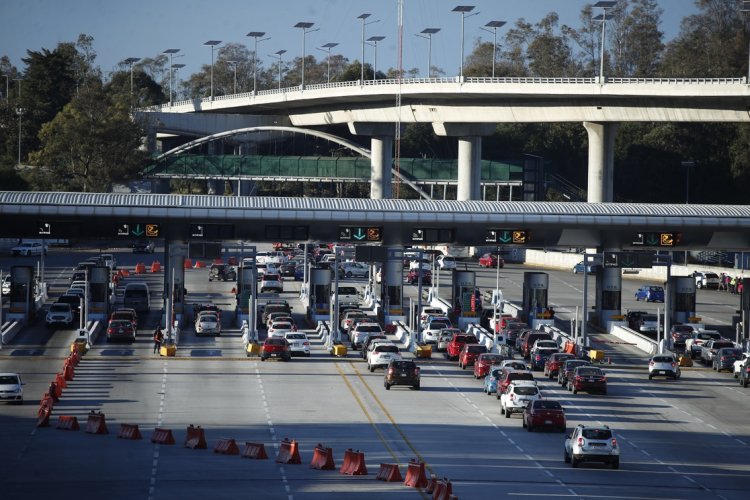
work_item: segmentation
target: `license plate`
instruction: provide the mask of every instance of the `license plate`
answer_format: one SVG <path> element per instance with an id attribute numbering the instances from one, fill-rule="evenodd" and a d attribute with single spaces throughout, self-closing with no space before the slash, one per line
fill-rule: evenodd
<path id="1" fill-rule="evenodd" d="M 279 355 L 276 353 L 271 353 L 271 357 L 276 357 Z"/>
<path id="2" fill-rule="evenodd" d="M 400 377 L 406 377 L 407 375 L 406 373 L 402 373 L 401 372 Z"/>
<path id="3" fill-rule="evenodd" d="M 593 379 L 588 379 L 588 382 L 596 382 L 596 379 L 595 379 L 591 378 Z"/>
<path id="4" fill-rule="evenodd" d="M 552 423 L 552 421 L 550 420 L 546 420 L 544 421 L 545 425 L 551 425 Z"/>

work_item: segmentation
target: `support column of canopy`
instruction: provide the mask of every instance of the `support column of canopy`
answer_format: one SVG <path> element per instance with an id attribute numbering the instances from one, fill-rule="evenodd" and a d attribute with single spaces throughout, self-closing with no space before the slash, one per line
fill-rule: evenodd
<path id="1" fill-rule="evenodd" d="M 352 134 L 370 136 L 371 140 L 371 177 L 370 182 L 371 190 L 370 199 L 392 199 L 392 182 L 393 144 L 395 133 L 395 124 L 386 122 L 349 122 L 349 129 Z"/>
<path id="2" fill-rule="evenodd" d="M 585 122 L 583 124 L 587 131 L 589 143 L 588 164 L 588 189 L 587 202 L 613 202 L 614 162 L 614 143 L 619 123 L 608 123 Z"/>
<path id="3" fill-rule="evenodd" d="M 457 201 L 481 200 L 481 156 L 482 136 L 487 136 L 493 134 L 496 127 L 494 123 L 451 123 L 439 122 L 433 124 L 433 130 L 437 136 L 451 136 L 458 137 Z"/>

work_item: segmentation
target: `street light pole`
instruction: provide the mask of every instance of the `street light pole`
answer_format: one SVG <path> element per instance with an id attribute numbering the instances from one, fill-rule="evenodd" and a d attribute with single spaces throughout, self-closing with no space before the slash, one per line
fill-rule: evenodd
<path id="1" fill-rule="evenodd" d="M 493 33 L 493 56 L 492 65 L 492 78 L 496 77 L 495 76 L 496 57 L 497 41 L 497 29 L 507 23 L 504 21 L 491 21 L 484 26 L 486 27 L 480 27 L 482 30 Z M 491 30 L 486 28 L 493 28 Z"/>
<path id="2" fill-rule="evenodd" d="M 211 47 L 211 55 L 210 78 L 210 100 L 213 100 L 214 95 L 213 80 L 214 58 L 214 51 L 217 45 L 221 43 L 221 41 L 215 40 L 209 40 L 203 44 Z"/>
<path id="3" fill-rule="evenodd" d="M 432 35 L 440 31 L 440 28 L 426 28 L 419 33 L 421 34 L 416 34 L 416 36 L 427 39 L 428 40 L 427 77 L 431 79 L 431 55 Z"/>
<path id="4" fill-rule="evenodd" d="M 331 41 L 331 43 L 327 43 L 317 49 L 322 51 L 327 52 L 327 83 L 330 84 L 330 67 L 331 49 L 339 44 Z"/>
<path id="5" fill-rule="evenodd" d="M 169 106 L 172 107 L 173 95 L 173 55 L 181 50 L 180 49 L 176 49 L 166 49 L 163 53 L 169 54 L 170 65 L 169 76 Z"/>
<path id="6" fill-rule="evenodd" d="M 599 76 L 600 84 L 604 84 L 604 51 L 605 43 L 606 21 L 606 15 L 607 9 L 613 8 L 616 4 L 616 0 L 602 0 L 594 4 L 593 7 L 602 9 L 602 13 L 594 18 L 595 21 L 602 21 L 602 35 L 600 51 L 600 67 Z"/>
<path id="7" fill-rule="evenodd" d="M 133 64 L 141 59 L 136 57 L 135 57 L 131 57 L 124 60 L 124 63 L 129 64 L 130 68 L 130 93 L 132 97 L 133 91 L 133 80 L 134 82 L 133 74 Z"/>
<path id="8" fill-rule="evenodd" d="M 16 112 L 19 118 L 18 127 L 18 152 L 17 165 L 20 166 L 21 164 L 22 133 L 22 116 L 26 110 L 21 106 L 22 88 L 22 78 L 13 79 L 18 82 L 18 99 L 19 105 L 16 109 Z"/>
<path id="9" fill-rule="evenodd" d="M 746 17 L 750 17 L 750 0 L 743 0 L 742 8 L 741 8 L 740 12 L 746 15 Z M 750 83 L 750 43 L 749 41 L 748 54 L 748 72 L 747 83 Z"/>
<path id="10" fill-rule="evenodd" d="M 379 22 L 379 19 L 374 21 L 366 22 L 366 19 L 372 15 L 369 13 L 364 13 L 357 17 L 362 22 L 361 31 L 361 77 L 360 81 L 364 83 L 365 50 L 365 26 L 374 23 Z"/>
<path id="11" fill-rule="evenodd" d="M 237 94 L 237 66 L 239 61 L 231 60 L 227 60 L 226 62 L 233 65 L 234 73 L 234 79 L 233 94 Z"/>
<path id="12" fill-rule="evenodd" d="M 461 15 L 461 41 L 460 45 L 461 49 L 460 60 L 460 81 L 463 82 L 463 74 L 464 52 L 464 30 L 465 18 L 480 14 L 478 12 L 474 13 L 467 16 L 466 15 L 467 12 L 471 12 L 476 6 L 462 6 L 460 5 L 451 10 L 454 12 L 459 12 Z"/>
<path id="13" fill-rule="evenodd" d="M 172 65 L 172 68 L 175 73 L 181 68 L 185 67 L 185 64 L 178 63 Z M 175 85 L 176 83 L 179 81 L 176 77 L 176 80 Z M 176 84 L 175 86 L 175 90 L 176 88 Z M 176 94 L 176 91 L 175 92 Z"/>
<path id="14" fill-rule="evenodd" d="M 374 48 L 374 53 L 373 74 L 373 80 L 377 80 L 377 43 L 385 38 L 385 36 L 373 36 L 367 39 L 368 42 L 372 42 L 371 44 Z"/>
<path id="15" fill-rule="evenodd" d="M 264 36 L 266 32 L 262 32 L 250 31 L 246 36 L 254 38 L 253 68 L 253 94 L 255 95 L 257 88 L 257 47 L 258 43 L 270 39 L 270 37 L 264 38 L 259 38 Z"/>
<path id="16" fill-rule="evenodd" d="M 281 88 L 281 73 L 282 59 L 282 55 L 287 51 L 283 49 L 282 49 L 269 56 L 276 57 L 278 58 L 278 85 L 279 91 Z"/>
<path id="17" fill-rule="evenodd" d="M 318 31 L 320 29 L 309 30 L 315 24 L 311 22 L 298 22 L 294 27 L 302 29 L 302 49 L 301 72 L 301 84 L 300 88 L 304 89 L 305 62 L 305 52 L 306 48 L 305 44 L 306 40 L 306 34 L 310 32 Z"/>

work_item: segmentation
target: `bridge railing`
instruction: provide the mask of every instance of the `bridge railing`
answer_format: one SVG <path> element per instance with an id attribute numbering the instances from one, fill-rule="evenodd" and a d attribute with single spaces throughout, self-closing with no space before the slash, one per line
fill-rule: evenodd
<path id="1" fill-rule="evenodd" d="M 307 85 L 303 88 L 296 86 L 217 96 L 212 97 L 214 101 L 218 101 L 234 99 L 250 99 L 254 97 L 288 93 L 309 90 L 320 90 L 353 87 L 363 87 L 426 84 L 460 84 L 464 85 L 481 84 L 513 84 L 536 85 L 590 85 L 599 83 L 598 78 L 576 77 L 466 77 L 461 84 L 459 77 L 439 77 L 435 78 L 407 78 L 403 79 L 391 78 L 374 80 L 337 82 Z M 735 78 L 648 78 L 606 77 L 603 84 L 658 85 L 735 85 L 748 83 L 747 77 Z M 173 101 L 172 106 L 164 104 L 140 108 L 141 111 L 157 111 L 168 110 L 172 107 L 191 105 L 199 106 L 212 101 L 209 97 Z"/>

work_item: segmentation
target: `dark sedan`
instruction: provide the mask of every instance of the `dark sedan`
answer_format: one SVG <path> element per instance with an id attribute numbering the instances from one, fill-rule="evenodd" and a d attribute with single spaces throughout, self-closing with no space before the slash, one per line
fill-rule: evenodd
<path id="1" fill-rule="evenodd" d="M 740 359 L 742 355 L 742 349 L 736 348 L 720 348 L 717 352 L 713 360 L 712 368 L 717 371 L 728 370 L 733 371 L 735 361 Z"/>

